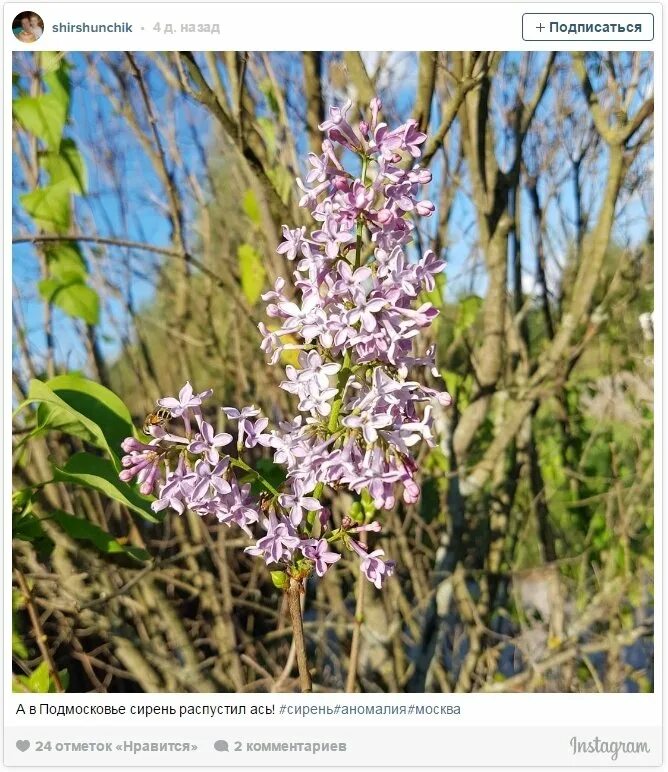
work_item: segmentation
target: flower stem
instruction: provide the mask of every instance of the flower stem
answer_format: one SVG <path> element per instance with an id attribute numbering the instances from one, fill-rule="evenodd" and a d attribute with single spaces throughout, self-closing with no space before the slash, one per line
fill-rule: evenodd
<path id="1" fill-rule="evenodd" d="M 299 675 L 300 688 L 303 693 L 312 692 L 312 682 L 308 667 L 303 629 L 301 602 L 301 598 L 302 582 L 291 577 L 287 592 L 289 609 L 293 631 L 293 638 L 295 645 Z"/>
<path id="2" fill-rule="evenodd" d="M 364 606 L 365 578 L 361 570 L 358 575 L 356 589 L 356 603 L 354 623 L 351 645 L 351 651 L 345 689 L 346 693 L 354 693 L 357 680 L 357 672 L 360 652 L 361 636 L 361 627 L 363 622 Z M 366 533 L 360 533 L 360 541 L 366 544 Z"/>
<path id="3" fill-rule="evenodd" d="M 343 361 L 341 370 L 339 372 L 337 383 L 338 394 L 336 398 L 333 402 L 331 412 L 329 417 L 327 429 L 330 436 L 334 434 L 337 428 L 338 420 L 343 401 L 344 391 L 351 373 L 351 360 L 349 351 L 346 350 Z M 320 500 L 324 489 L 324 483 L 320 482 L 315 487 L 313 495 L 316 499 Z"/>
<path id="4" fill-rule="evenodd" d="M 356 254 L 354 267 L 356 271 L 361 266 L 362 238 L 363 238 L 363 220 L 360 214 L 357 220 L 356 229 Z M 368 159 L 365 154 L 362 159 L 362 164 L 361 181 L 364 186 L 366 183 L 366 178 Z"/>

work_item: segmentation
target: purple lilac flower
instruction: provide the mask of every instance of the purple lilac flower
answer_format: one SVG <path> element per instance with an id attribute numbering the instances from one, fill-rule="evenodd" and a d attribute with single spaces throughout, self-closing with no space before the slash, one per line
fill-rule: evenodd
<path id="1" fill-rule="evenodd" d="M 302 542 L 301 548 L 304 556 L 313 561 L 316 574 L 321 577 L 325 574 L 330 565 L 338 561 L 342 556 L 338 553 L 329 551 L 329 545 L 326 539 L 311 539 L 308 543 Z"/>
<path id="2" fill-rule="evenodd" d="M 360 570 L 366 577 L 371 582 L 380 590 L 384 581 L 393 575 L 395 567 L 394 561 L 384 561 L 379 558 L 385 554 L 382 549 L 377 549 L 368 554 L 363 546 L 353 539 L 349 539 L 352 549 L 361 557 Z"/>
<path id="3" fill-rule="evenodd" d="M 211 492 L 220 494 L 229 493 L 231 487 L 229 483 L 223 476 L 229 464 L 228 459 L 223 459 L 212 467 L 206 460 L 200 460 L 196 463 L 192 490 L 190 496 L 191 501 L 198 502 L 208 497 Z"/>
<path id="4" fill-rule="evenodd" d="M 141 443 L 133 438 L 128 438 L 121 444 L 124 450 L 129 451 L 121 460 L 123 469 L 119 474 L 119 478 L 126 483 L 134 479 L 140 484 L 140 493 L 147 495 L 153 492 L 158 483 L 159 466 L 162 460 L 162 455 L 158 439 L 154 439 L 148 444 Z"/>
<path id="5" fill-rule="evenodd" d="M 218 448 L 224 447 L 233 441 L 233 436 L 224 432 L 215 434 L 212 424 L 202 420 L 200 427 L 200 432 L 194 441 L 190 443 L 188 448 L 191 453 L 204 455 L 208 462 L 214 465 L 218 463 L 219 457 Z"/>
<path id="6" fill-rule="evenodd" d="M 289 520 L 283 519 L 279 520 L 274 512 L 270 512 L 267 526 L 267 534 L 258 540 L 255 546 L 245 548 L 246 553 L 263 558 L 267 564 L 291 559 L 293 552 L 299 545 L 301 541 Z"/>
<path id="7" fill-rule="evenodd" d="M 158 404 L 163 407 L 168 408 L 174 418 L 182 416 L 188 408 L 199 408 L 204 397 L 212 393 L 210 390 L 201 394 L 194 394 L 193 389 L 189 381 L 179 391 L 178 399 L 174 397 L 166 397 L 158 400 Z"/>
<path id="8" fill-rule="evenodd" d="M 170 508 L 182 515 L 186 508 L 188 500 L 191 494 L 194 481 L 194 475 L 187 465 L 184 457 L 180 456 L 176 469 L 167 475 L 167 482 L 161 486 L 159 496 L 151 505 L 154 512 L 158 512 L 166 508 Z"/>
<path id="9" fill-rule="evenodd" d="M 284 225 L 282 231 L 284 240 L 278 247 L 276 251 L 280 254 L 284 254 L 288 260 L 294 260 L 298 253 L 301 249 L 301 245 L 303 241 L 305 230 L 305 226 L 292 230 Z"/>
<path id="10" fill-rule="evenodd" d="M 246 448 L 252 448 L 259 444 L 266 447 L 271 443 L 271 434 L 262 433 L 269 423 L 268 418 L 260 418 L 254 422 L 248 419 L 245 419 L 239 423 L 243 425 L 243 431 L 245 435 L 244 444 Z"/>
<path id="11" fill-rule="evenodd" d="M 280 504 L 288 511 L 291 523 L 296 527 L 303 521 L 303 510 L 314 512 L 319 510 L 322 506 L 318 499 L 305 495 L 307 491 L 303 480 L 292 480 L 292 492 L 282 494 L 279 498 Z"/>
<path id="12" fill-rule="evenodd" d="M 297 365 L 287 364 L 281 387 L 296 399 L 298 414 L 272 428 L 255 406 L 222 408 L 228 420 L 237 422 L 236 454 L 260 447 L 272 447 L 274 462 L 285 467 L 287 478 L 278 491 L 267 485 L 269 518 L 260 518 L 260 499 L 235 477 L 235 468 L 248 466 L 226 454 L 233 435 L 215 430 L 203 417 L 201 403 L 211 392 L 196 393 L 187 382 L 176 397 L 164 397 L 157 403 L 183 422 L 184 432 L 170 433 L 158 425 L 148 446 L 130 437 L 124 443 L 122 480 L 138 480 L 142 492 L 157 492 L 154 510 L 192 511 L 241 528 L 250 536 L 259 528 L 262 535 L 247 553 L 290 568 L 298 550 L 312 562 L 319 577 L 341 556 L 328 550 L 327 532 L 332 532 L 331 514 L 312 493 L 326 485 L 369 496 L 377 510 L 394 507 L 399 490 L 407 504 L 418 500 L 416 449 L 422 443 L 434 445 L 434 419 L 452 402 L 449 394 L 408 377 L 422 367 L 438 378 L 434 349 L 418 351 L 421 332 L 432 324 L 438 312 L 430 302 L 419 303 L 423 291 L 431 292 L 446 264 L 430 250 L 417 260 L 409 256 L 415 216 L 428 217 L 434 212 L 434 204 L 421 190 L 432 181 L 431 172 L 418 163 L 426 136 L 413 118 L 392 129 L 380 119 L 381 101 L 371 101 L 369 115 L 361 121 L 351 119 L 352 102 L 332 109 L 320 128 L 326 134 L 321 154 L 309 153 L 306 180 L 296 179 L 302 194 L 298 206 L 308 208 L 315 226 L 283 227 L 278 251 L 292 265 L 294 294 L 281 276 L 263 297 L 272 329 L 260 321 L 261 347 L 271 364 L 277 364 L 284 350 L 299 350 Z M 370 552 L 350 535 L 381 530 L 381 519 L 357 526 L 344 518 L 344 543 L 360 556 L 362 573 L 379 588 L 395 568 L 379 548 Z M 313 539 L 307 512 L 317 512 L 323 538 Z M 356 168 L 343 168 L 352 153 L 358 157 Z M 371 234 L 368 247 L 359 243 L 359 233 Z M 190 430 L 192 418 L 198 425 L 194 437 Z"/>

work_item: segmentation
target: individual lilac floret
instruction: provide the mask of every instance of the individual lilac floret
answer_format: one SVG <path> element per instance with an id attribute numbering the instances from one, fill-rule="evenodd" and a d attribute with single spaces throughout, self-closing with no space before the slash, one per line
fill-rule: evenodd
<path id="1" fill-rule="evenodd" d="M 201 394 L 194 394 L 193 389 L 189 381 L 179 391 L 178 399 L 174 397 L 166 397 L 158 400 L 158 404 L 163 407 L 168 408 L 171 412 L 172 417 L 181 417 L 188 408 L 199 408 L 204 398 L 212 393 L 210 390 Z"/>
<path id="2" fill-rule="evenodd" d="M 303 481 L 299 480 L 292 480 L 292 493 L 286 493 L 281 495 L 279 499 L 280 504 L 288 511 L 290 520 L 294 526 L 298 526 L 302 521 L 304 517 L 304 510 L 312 512 L 320 510 L 322 506 L 318 499 L 305 495 L 306 491 L 306 487 Z"/>
<path id="3" fill-rule="evenodd" d="M 271 443 L 271 434 L 263 433 L 269 422 L 267 418 L 261 418 L 254 422 L 254 423 L 248 419 L 244 419 L 239 423 L 245 435 L 244 444 L 246 448 L 252 448 L 259 444 L 266 447 Z"/>
<path id="4" fill-rule="evenodd" d="M 326 539 L 313 539 L 306 543 L 302 543 L 301 548 L 304 556 L 313 561 L 316 574 L 321 577 L 325 574 L 331 564 L 335 563 L 341 558 L 340 554 L 329 550 L 329 545 Z"/>
<path id="5" fill-rule="evenodd" d="M 189 452 L 197 454 L 203 454 L 209 463 L 214 464 L 218 463 L 219 457 L 218 449 L 226 446 L 231 443 L 233 439 L 232 435 L 224 432 L 215 434 L 212 424 L 202 420 L 200 427 L 200 433 L 196 439 L 189 444 Z"/>
<path id="6" fill-rule="evenodd" d="M 369 553 L 355 540 L 351 539 L 350 543 L 355 552 L 361 557 L 360 570 L 371 583 L 381 590 L 384 581 L 388 578 L 393 575 L 395 567 L 394 561 L 384 561 L 379 558 L 385 554 L 381 548 Z"/>
<path id="7" fill-rule="evenodd" d="M 301 245 L 303 241 L 305 230 L 305 226 L 292 230 L 284 225 L 282 230 L 284 241 L 280 243 L 276 251 L 278 254 L 284 254 L 288 260 L 294 260 L 301 251 Z"/>
<path id="8" fill-rule="evenodd" d="M 290 560 L 294 551 L 299 545 L 301 541 L 289 520 L 283 519 L 279 520 L 274 512 L 270 512 L 266 536 L 260 538 L 255 546 L 245 548 L 246 553 L 263 558 L 267 564 L 272 563 L 277 563 L 282 560 Z"/>

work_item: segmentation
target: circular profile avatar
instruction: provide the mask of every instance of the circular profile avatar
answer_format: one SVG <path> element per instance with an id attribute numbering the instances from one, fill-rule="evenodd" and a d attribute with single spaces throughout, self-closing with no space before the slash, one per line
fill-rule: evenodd
<path id="1" fill-rule="evenodd" d="M 25 11 L 18 14 L 14 19 L 12 23 L 12 30 L 16 38 L 24 43 L 34 43 L 41 37 L 44 31 L 44 22 L 40 15 L 35 12 L 29 11 Z"/>

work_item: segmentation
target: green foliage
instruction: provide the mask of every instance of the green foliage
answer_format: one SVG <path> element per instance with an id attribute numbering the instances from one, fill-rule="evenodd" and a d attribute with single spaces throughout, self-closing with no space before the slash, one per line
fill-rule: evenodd
<path id="1" fill-rule="evenodd" d="M 47 663 L 44 660 L 29 676 L 17 675 L 14 676 L 13 692 L 19 692 L 44 693 L 54 693 L 57 691 L 53 679 L 50 675 Z M 62 687 L 66 690 L 69 684 L 69 673 L 64 669 L 57 672 Z"/>
<path id="2" fill-rule="evenodd" d="M 149 553 L 137 547 L 124 545 L 111 535 L 89 521 L 56 509 L 50 516 L 70 537 L 76 540 L 89 542 L 101 552 L 108 555 L 120 554 L 127 555 L 140 563 L 150 559 Z"/>
<path id="3" fill-rule="evenodd" d="M 285 467 L 281 466 L 266 458 L 259 458 L 254 465 L 255 468 L 260 475 L 275 488 L 279 488 L 285 481 L 286 477 L 286 471 Z M 255 476 L 251 481 L 251 486 L 254 493 L 258 495 L 266 491 L 262 483 Z"/>
<path id="4" fill-rule="evenodd" d="M 270 574 L 273 585 L 277 588 L 281 590 L 287 590 L 289 586 L 289 578 L 286 572 L 282 571 L 271 571 Z"/>
<path id="5" fill-rule="evenodd" d="M 289 202 L 293 184 L 293 179 L 289 171 L 284 166 L 276 166 L 268 171 L 268 175 L 281 200 L 286 204 Z"/>
<path id="6" fill-rule="evenodd" d="M 483 302 L 482 298 L 476 295 L 469 295 L 459 301 L 457 316 L 454 328 L 455 337 L 461 336 L 465 332 L 475 323 Z"/>
<path id="7" fill-rule="evenodd" d="M 97 324 L 99 320 L 99 296 L 92 288 L 87 285 L 82 277 L 75 273 L 61 275 L 57 278 L 50 278 L 38 282 L 39 293 L 45 301 L 57 306 L 70 316 L 81 319 L 91 325 Z"/>
<path id="8" fill-rule="evenodd" d="M 99 320 L 99 298 L 96 292 L 86 284 L 87 274 L 87 267 L 77 244 L 51 244 L 45 250 L 50 277 L 38 282 L 38 289 L 44 300 L 59 307 L 70 316 L 83 319 L 87 324 L 96 324 Z"/>
<path id="9" fill-rule="evenodd" d="M 46 559 L 53 549 L 53 543 L 43 529 L 40 518 L 35 514 L 34 507 L 37 492 L 35 488 L 27 487 L 13 492 L 12 499 L 12 539 L 17 539 L 31 543 L 35 549 L 40 559 Z"/>
<path id="10" fill-rule="evenodd" d="M 259 127 L 265 144 L 267 148 L 269 156 L 275 156 L 277 152 L 278 148 L 276 132 L 276 124 L 271 118 L 261 117 L 257 119 L 257 121 Z"/>
<path id="11" fill-rule="evenodd" d="M 131 486 L 119 480 L 116 467 L 111 461 L 85 452 L 73 454 L 62 468 L 54 467 L 54 480 L 68 483 L 72 483 L 99 491 L 107 497 L 124 505 L 146 520 L 155 523 L 160 521 L 150 507 L 151 499 L 141 495 Z"/>
<path id="12" fill-rule="evenodd" d="M 58 431 L 75 437 L 107 453 L 107 458 L 87 452 L 74 453 L 61 468 L 52 463 L 53 479 L 35 487 L 26 487 L 15 492 L 12 501 L 13 538 L 31 542 L 40 555 L 51 553 L 53 546 L 43 527 L 44 519 L 55 522 L 70 538 L 88 543 L 105 555 L 123 555 L 140 562 L 148 560 L 150 556 L 145 550 L 124 544 L 98 526 L 81 517 L 59 510 L 50 510 L 47 515 L 37 513 L 35 509 L 38 488 L 51 482 L 61 482 L 97 491 L 110 500 L 116 501 L 146 520 L 154 523 L 160 521 L 150 509 L 150 498 L 141 495 L 130 485 L 121 481 L 118 476 L 120 463 L 117 455 L 122 439 L 133 434 L 131 418 L 123 402 L 109 390 L 76 374 L 57 376 L 46 383 L 36 380 L 31 381 L 28 397 L 18 410 L 23 410 L 36 403 L 36 426 L 29 436 L 33 437 L 52 431 Z"/>
<path id="13" fill-rule="evenodd" d="M 360 501 L 354 501 L 351 505 L 347 513 L 351 519 L 357 523 L 363 524 L 364 520 L 364 512 Z"/>
<path id="14" fill-rule="evenodd" d="M 266 272 L 261 257 L 252 245 L 248 244 L 241 244 L 237 251 L 242 289 L 249 303 L 253 306 L 259 299 L 265 282 Z"/>
<path id="15" fill-rule="evenodd" d="M 87 273 L 87 267 L 77 243 L 61 243 L 45 244 L 44 251 L 51 276 L 57 279 L 63 279 L 74 274 L 84 277 Z"/>
<path id="16" fill-rule="evenodd" d="M 39 159 L 40 167 L 48 178 L 48 183 L 43 181 L 33 190 L 21 195 L 19 200 L 37 228 L 50 234 L 65 234 L 71 229 L 72 195 L 84 195 L 87 187 L 87 174 L 84 159 L 71 138 L 62 138 L 69 112 L 71 87 L 66 59 L 61 55 L 47 52 L 41 56 L 43 83 L 49 90 L 36 96 L 20 95 L 13 101 L 14 118 L 26 131 L 42 142 Z M 76 245 L 62 249 L 70 251 L 69 259 L 58 259 L 56 250 L 47 248 L 47 264 L 50 274 L 38 283 L 38 290 L 45 302 L 61 309 L 64 313 L 89 325 L 97 324 L 99 320 L 100 304 L 97 292 L 87 284 L 88 270 L 84 260 L 72 260 L 72 252 L 80 253 Z"/>
<path id="17" fill-rule="evenodd" d="M 279 106 L 273 86 L 272 81 L 268 78 L 266 78 L 258 84 L 260 90 L 264 96 L 268 107 L 275 117 L 279 115 Z"/>
<path id="18" fill-rule="evenodd" d="M 244 194 L 242 201 L 242 206 L 245 213 L 254 226 L 260 226 L 261 218 L 259 204 L 255 195 L 252 189 L 248 189 Z"/>
<path id="19" fill-rule="evenodd" d="M 81 452 L 73 454 L 61 468 L 53 464 L 53 480 L 94 490 L 123 505 L 146 520 L 155 523 L 160 521 L 150 507 L 151 499 L 138 493 L 135 488 L 119 479 L 118 474 L 121 468 L 119 457 L 121 441 L 134 433 L 131 416 L 123 402 L 110 390 L 77 374 L 56 376 L 46 383 L 38 380 L 31 380 L 28 397 L 18 410 L 23 410 L 36 403 L 37 425 L 27 438 L 38 436 L 51 431 L 58 431 L 78 438 L 90 445 L 105 452 L 107 457 Z M 45 537 L 40 524 L 31 513 L 32 491 L 28 489 L 18 492 L 13 502 L 15 537 L 32 541 Z M 91 530 L 65 520 L 67 513 L 61 513 L 59 522 L 62 527 L 77 528 L 78 538 L 85 538 L 107 554 L 119 551 L 114 542 L 108 540 L 103 531 Z M 145 552 L 132 548 L 122 548 L 126 553 L 140 560 L 145 559 Z"/>
<path id="20" fill-rule="evenodd" d="M 18 612 L 24 607 L 24 600 L 19 590 L 12 588 L 12 655 L 26 660 L 29 656 L 29 652 L 18 631 L 19 625 L 19 616 Z"/>
<path id="21" fill-rule="evenodd" d="M 38 227 L 44 230 L 61 234 L 66 233 L 70 226 L 70 188 L 66 182 L 60 182 L 55 184 L 40 188 L 20 196 L 21 203 L 25 210 L 35 222 Z"/>
<path id="22" fill-rule="evenodd" d="M 49 93 L 34 97 L 30 96 L 21 96 L 14 101 L 13 108 L 14 117 L 27 131 L 39 139 L 43 140 L 49 149 L 57 150 L 60 144 L 67 117 L 69 101 L 69 95 L 62 92 Z"/>
<path id="23" fill-rule="evenodd" d="M 87 187 L 87 172 L 84 159 L 79 152 L 73 140 L 68 138 L 61 141 L 59 151 L 48 151 L 40 156 L 40 165 L 48 174 L 53 185 L 60 184 L 65 184 L 70 192 L 79 195 L 85 195 Z"/>
<path id="24" fill-rule="evenodd" d="M 121 399 L 108 389 L 77 374 L 68 374 L 55 377 L 45 383 L 35 379 L 30 382 L 28 395 L 20 410 L 33 403 L 38 403 L 37 426 L 32 435 L 52 430 L 58 430 L 78 437 L 108 453 L 116 469 L 120 470 L 119 456 L 121 440 L 135 433 L 130 413 Z"/>

